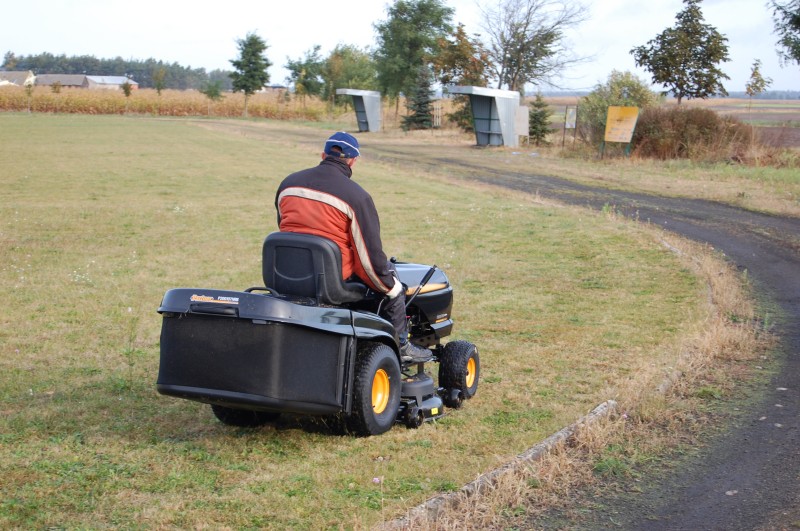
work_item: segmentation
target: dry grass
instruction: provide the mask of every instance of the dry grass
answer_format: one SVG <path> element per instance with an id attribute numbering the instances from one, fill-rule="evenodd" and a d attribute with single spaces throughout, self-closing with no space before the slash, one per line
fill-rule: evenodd
<path id="1" fill-rule="evenodd" d="M 412 512 L 407 523 L 407 529 L 501 529 L 538 527 L 535 523 L 540 516 L 555 509 L 569 512 L 577 493 L 584 493 L 612 477 L 631 477 L 636 467 L 656 459 L 661 454 L 691 440 L 702 423 L 702 398 L 710 389 L 722 396 L 734 392 L 736 382 L 750 369 L 752 361 L 765 354 L 773 340 L 757 320 L 746 280 L 734 269 L 705 247 L 653 229 L 653 233 L 708 285 L 708 317 L 676 347 L 680 352 L 669 366 L 654 364 L 643 367 L 624 384 L 619 386 L 617 414 L 583 427 L 572 437 L 535 462 L 513 468 L 477 496 L 463 492 L 433 520 Z"/>
<path id="2" fill-rule="evenodd" d="M 282 176 L 318 161 L 322 131 L 283 123 L 232 121 L 225 124 L 166 119 L 3 114 L 0 141 L 4 201 L 0 206 L 0 287 L 11 298 L 0 318 L 0 438 L 0 527 L 73 527 L 364 528 L 394 517 L 430 496 L 455 489 L 509 459 L 610 396 L 619 396 L 632 377 L 650 365 L 668 367 L 676 353 L 671 346 L 703 316 L 703 289 L 672 253 L 635 225 L 595 213 L 547 205 L 528 195 L 463 183 L 441 167 L 424 172 L 365 158 L 357 169 L 357 180 L 373 193 L 381 213 L 386 247 L 403 259 L 434 263 L 446 269 L 455 287 L 456 338 L 471 339 L 481 350 L 483 369 L 480 392 L 466 407 L 418 430 L 394 429 L 380 437 L 361 439 L 335 436 L 318 426 L 287 419 L 277 427 L 238 431 L 217 423 L 206 406 L 159 396 L 153 390 L 158 361 L 159 318 L 155 311 L 164 290 L 182 285 L 239 289 L 259 283 L 259 242 L 274 226 L 273 193 Z"/>
<path id="3" fill-rule="evenodd" d="M 323 527 L 366 528 L 395 517 L 432 494 L 453 489 L 501 463 L 606 397 L 617 399 L 621 415 L 590 427 L 537 463 L 508 474 L 479 499 L 469 498 L 434 524 L 419 522 L 418 528 L 465 529 L 507 528 L 529 521 L 546 508 L 563 507 L 578 489 L 598 482 L 597 464 L 622 474 L 671 445 L 692 437 L 698 388 L 728 394 L 743 362 L 762 351 L 764 343 L 742 278 L 708 250 L 655 231 L 645 232 L 610 213 L 605 217 L 543 203 L 537 198 L 449 179 L 446 169 L 403 171 L 403 187 L 397 187 L 397 169 L 366 158 L 357 178 L 378 196 L 388 244 L 403 258 L 434 262 L 447 269 L 456 287 L 458 334 L 479 344 L 486 361 L 479 397 L 440 425 L 364 440 L 340 439 L 292 427 L 237 433 L 215 424 L 206 410 L 187 403 L 156 400 L 151 389 L 158 329 L 151 313 L 163 288 L 194 283 L 235 288 L 252 284 L 257 255 L 240 256 L 271 222 L 269 198 L 278 178 L 313 159 L 318 149 L 315 133 L 308 145 L 285 136 L 287 124 L 206 124 L 208 136 L 172 122 L 55 122 L 50 124 L 63 132 L 50 137 L 33 123 L 15 122 L 15 135 L 0 149 L 10 201 L 3 209 L 3 287 L 12 294 L 15 312 L 2 315 L 3 450 L 0 455 L 5 487 L 0 523 L 22 526 L 138 525 L 148 527 Z M 796 175 L 732 172 L 727 169 L 626 161 L 565 163 L 538 149 L 537 168 L 576 179 L 722 199 L 768 210 L 796 212 Z M 451 132 L 387 133 L 383 139 L 400 145 L 426 139 L 458 149 L 465 137 Z M 466 150 L 460 155 L 487 158 L 500 167 L 530 167 L 532 161 L 505 150 Z M 124 130 L 135 149 L 113 139 Z M 476 240 L 490 223 L 501 229 Z M 47 304 L 55 284 L 60 304 Z"/>

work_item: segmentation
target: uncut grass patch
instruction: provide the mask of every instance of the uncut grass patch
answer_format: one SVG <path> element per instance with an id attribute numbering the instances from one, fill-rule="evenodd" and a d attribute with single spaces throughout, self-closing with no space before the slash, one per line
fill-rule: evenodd
<path id="1" fill-rule="evenodd" d="M 0 527 L 187 527 L 360 528 L 389 518 L 439 492 L 453 490 L 522 451 L 606 399 L 613 398 L 640 369 L 669 365 L 677 354 L 673 344 L 702 317 L 702 288 L 673 255 L 632 224 L 606 215 L 540 204 L 531 196 L 449 180 L 442 168 L 434 174 L 387 165 L 366 157 L 356 168 L 355 178 L 373 194 L 382 217 L 383 239 L 388 252 L 404 260 L 435 263 L 447 271 L 455 289 L 455 336 L 479 345 L 483 374 L 477 397 L 439 422 L 411 431 L 399 425 L 383 436 L 362 439 L 339 436 L 319 425 L 290 420 L 253 430 L 229 428 L 217 422 L 206 405 L 159 396 L 155 390 L 160 319 L 155 311 L 165 290 L 177 286 L 240 289 L 259 284 L 262 237 L 275 228 L 274 190 L 285 174 L 317 163 L 325 133 L 307 127 L 310 144 L 287 144 L 280 123 L 257 123 L 254 135 L 198 127 L 191 121 L 142 118 L 0 114 L 0 180 L 5 196 L 0 206 L 0 287 L 9 299 L 0 314 Z"/>

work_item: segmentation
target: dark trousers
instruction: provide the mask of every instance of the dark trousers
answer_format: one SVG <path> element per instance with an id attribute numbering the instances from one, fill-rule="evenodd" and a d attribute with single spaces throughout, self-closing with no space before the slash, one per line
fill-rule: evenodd
<path id="1" fill-rule="evenodd" d="M 405 306 L 405 294 L 403 293 L 393 299 L 385 299 L 380 312 L 381 316 L 391 322 L 395 329 L 401 343 L 406 343 L 408 336 L 406 311 Z"/>
<path id="2" fill-rule="evenodd" d="M 405 289 L 399 295 L 393 299 L 386 298 L 382 304 L 380 314 L 393 325 L 397 334 L 401 344 L 406 342 L 408 338 L 407 318 L 405 304 Z M 390 270 L 396 274 L 395 264 L 390 261 L 388 265 Z"/>

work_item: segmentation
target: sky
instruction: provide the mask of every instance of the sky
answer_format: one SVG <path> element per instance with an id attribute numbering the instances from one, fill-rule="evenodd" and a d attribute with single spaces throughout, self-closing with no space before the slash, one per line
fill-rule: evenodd
<path id="1" fill-rule="evenodd" d="M 287 73 L 284 67 L 288 59 L 300 59 L 315 45 L 320 45 L 323 58 L 339 43 L 371 48 L 375 41 L 374 23 L 387 19 L 388 0 L 351 0 L 344 2 L 313 0 L 292 1 L 240 0 L 231 3 L 176 0 L 26 0 L 8 3 L 3 8 L 4 25 L 0 37 L 0 54 L 32 55 L 47 52 L 57 55 L 92 55 L 98 58 L 154 59 L 196 68 L 232 70 L 230 60 L 238 56 L 237 41 L 253 31 L 269 45 L 266 54 L 272 64 L 270 83 L 285 84 Z M 566 35 L 566 43 L 576 56 L 587 60 L 564 71 L 557 83 L 560 89 L 587 90 L 606 81 L 611 70 L 629 71 L 650 83 L 650 74 L 635 65 L 629 49 L 644 44 L 675 23 L 675 16 L 683 7 L 682 0 L 580 0 L 587 8 L 587 19 Z M 795 64 L 782 67 L 776 52 L 772 18 L 764 0 L 704 0 L 701 6 L 705 21 L 728 38 L 730 61 L 720 66 L 731 79 L 723 83 L 728 91 L 744 91 L 754 60 L 762 60 L 761 74 L 772 79 L 771 90 L 800 90 L 800 66 Z M 481 11 L 476 0 L 442 0 L 455 10 L 454 22 L 464 24 L 468 33 L 485 33 L 481 26 Z M 497 0 L 483 0 L 481 5 L 490 6 Z"/>

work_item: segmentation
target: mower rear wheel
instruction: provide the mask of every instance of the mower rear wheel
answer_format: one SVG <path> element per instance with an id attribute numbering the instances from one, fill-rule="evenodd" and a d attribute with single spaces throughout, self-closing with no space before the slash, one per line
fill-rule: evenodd
<path id="1" fill-rule="evenodd" d="M 400 403 L 401 381 L 400 366 L 395 352 L 388 346 L 378 343 L 365 343 L 359 346 L 356 363 L 353 394 L 352 412 L 348 420 L 348 427 L 355 434 L 364 436 L 381 434 L 389 430 L 394 423 Z"/>
<path id="2" fill-rule="evenodd" d="M 211 406 L 212 411 L 218 420 L 224 424 L 239 427 L 257 427 L 274 421 L 279 417 L 279 413 L 275 412 L 260 411 L 237 409 L 231 408 L 224 406 L 213 404 Z"/>
<path id="3" fill-rule="evenodd" d="M 462 399 L 457 400 L 447 400 L 446 405 L 453 408 L 459 408 L 463 400 L 471 398 L 476 395 L 480 373 L 480 361 L 477 348 L 473 343 L 462 340 L 447 343 L 440 358 L 439 373 L 439 386 L 448 391 L 446 398 L 452 394 L 458 396 L 454 391 L 460 391 Z"/>

